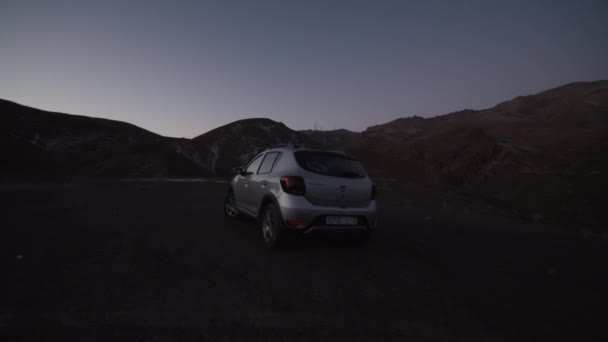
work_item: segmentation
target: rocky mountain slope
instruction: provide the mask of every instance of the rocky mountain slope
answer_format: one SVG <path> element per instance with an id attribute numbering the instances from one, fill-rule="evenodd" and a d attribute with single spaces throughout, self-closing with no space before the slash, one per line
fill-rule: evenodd
<path id="1" fill-rule="evenodd" d="M 516 214 L 543 220 L 566 222 L 582 227 L 604 220 L 601 213 L 606 207 L 602 198 L 608 189 L 608 182 L 605 176 L 608 172 L 608 81 L 569 84 L 534 95 L 518 97 L 489 109 L 477 111 L 467 110 L 427 119 L 416 117 L 399 119 L 383 125 L 370 127 L 359 136 L 355 143 L 335 147 L 347 151 L 363 160 L 373 175 L 407 180 L 427 185 L 452 189 L 483 197 L 509 208 Z"/>
<path id="2" fill-rule="evenodd" d="M 15 177 L 180 177 L 229 175 L 257 152 L 273 145 L 289 142 L 309 147 L 343 150 L 361 159 L 375 179 L 389 178 L 481 197 L 506 208 L 516 215 L 586 227 L 606 221 L 601 214 L 607 209 L 603 199 L 608 187 L 608 81 L 571 83 L 530 96 L 521 96 L 484 110 L 465 110 L 431 118 L 410 117 L 371 127 L 360 133 L 344 130 L 322 131 L 295 131 L 278 122 L 263 118 L 240 120 L 212 130 L 193 139 L 179 139 L 164 137 L 123 122 L 43 111 L 0 100 L 0 114 L 4 124 L 0 129 L 1 175 Z"/>
<path id="3" fill-rule="evenodd" d="M 357 132 L 353 132 L 345 129 L 338 129 L 334 130 L 325 131 L 313 130 L 305 130 L 299 131 L 305 134 L 311 139 L 325 148 L 339 148 L 345 146 L 357 144 L 361 135 L 361 134 Z"/>
<path id="4" fill-rule="evenodd" d="M 292 130 L 282 123 L 263 118 L 253 118 L 234 122 L 217 128 L 192 139 L 192 143 L 198 151 L 207 156 L 212 170 L 218 175 L 230 175 L 235 168 L 243 165 L 258 152 L 275 145 L 287 143 L 292 143 L 297 145 L 313 147 L 320 147 L 320 145 L 304 133 Z"/>
<path id="5" fill-rule="evenodd" d="M 166 138 L 127 123 L 110 120 L 43 111 L 6 101 L 0 100 L 0 115 L 4 123 L 0 131 L 2 167 L 0 174 L 16 176 L 59 177 L 73 176 L 82 177 L 145 177 L 168 176 L 194 176 L 202 171 L 199 165 L 175 152 L 190 144 L 186 139 Z"/>
<path id="6" fill-rule="evenodd" d="M 0 175 L 26 177 L 194 177 L 230 174 L 236 166 L 240 166 L 256 153 L 270 146 L 288 142 L 313 147 L 321 147 L 304 134 L 290 129 L 283 124 L 267 119 L 249 119 L 237 121 L 215 129 L 192 139 L 180 139 L 161 136 L 127 123 L 111 120 L 43 111 L 0 99 L 0 115 L 4 123 L 0 131 L 0 149 L 2 161 Z"/>

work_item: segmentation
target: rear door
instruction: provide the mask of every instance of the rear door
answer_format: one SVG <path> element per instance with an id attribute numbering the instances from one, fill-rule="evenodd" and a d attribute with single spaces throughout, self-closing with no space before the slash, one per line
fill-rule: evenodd
<path id="1" fill-rule="evenodd" d="M 238 209 L 253 214 L 255 210 L 253 210 L 251 196 L 252 198 L 251 189 L 251 181 L 252 177 L 256 174 L 259 167 L 262 161 L 263 154 L 260 154 L 252 159 L 249 163 L 245 168 L 243 174 L 239 177 L 237 181 L 237 185 L 235 191 L 237 206 Z"/>
<path id="2" fill-rule="evenodd" d="M 267 152 L 264 156 L 256 174 L 251 176 L 249 183 L 249 188 L 251 204 L 252 209 L 257 211 L 261 203 L 263 196 L 267 193 L 270 181 L 269 179 L 273 168 L 280 155 L 280 152 Z"/>
<path id="3" fill-rule="evenodd" d="M 318 205 L 349 207 L 356 207 L 367 206 L 371 200 L 372 182 L 367 176 L 361 163 L 346 155 L 332 152 L 303 150 L 295 152 L 296 160 L 302 169 L 300 174 L 304 177 L 306 185 L 306 197 L 312 203 Z"/>

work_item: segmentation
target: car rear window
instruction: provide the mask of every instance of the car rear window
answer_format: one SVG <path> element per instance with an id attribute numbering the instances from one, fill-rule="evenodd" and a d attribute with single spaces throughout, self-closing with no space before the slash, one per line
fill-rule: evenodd
<path id="1" fill-rule="evenodd" d="M 366 176 L 365 171 L 361 163 L 346 155 L 331 152 L 317 151 L 296 151 L 295 156 L 296 160 L 299 165 L 306 170 L 315 173 L 328 176 L 348 178 L 362 178 Z"/>

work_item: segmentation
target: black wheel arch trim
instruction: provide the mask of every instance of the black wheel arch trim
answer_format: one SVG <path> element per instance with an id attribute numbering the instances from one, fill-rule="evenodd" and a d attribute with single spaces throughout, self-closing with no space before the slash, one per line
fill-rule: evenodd
<path id="1" fill-rule="evenodd" d="M 282 216 L 282 214 L 278 201 L 274 195 L 272 194 L 265 194 L 262 198 L 262 200 L 258 209 L 258 220 L 261 220 L 262 214 L 262 210 L 266 202 L 269 201 L 274 204 L 277 210 L 281 224 L 284 224 L 284 220 Z"/>

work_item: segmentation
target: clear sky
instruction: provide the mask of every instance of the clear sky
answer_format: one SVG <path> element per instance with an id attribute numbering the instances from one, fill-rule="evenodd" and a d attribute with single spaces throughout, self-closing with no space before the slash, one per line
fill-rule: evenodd
<path id="1" fill-rule="evenodd" d="M 312 128 L 316 123 L 326 129 L 336 127 L 360 131 L 368 126 L 411 115 L 432 116 L 467 108 L 482 109 L 516 96 L 533 93 L 574 81 L 608 79 L 608 1 L 450 1 L 260 1 L 161 1 L 56 1 L 0 0 L 0 97 L 42 109 L 110 118 L 129 122 L 166 136 L 192 137 L 224 124 L 246 117 L 266 117 L 282 122 L 294 129 Z"/>

